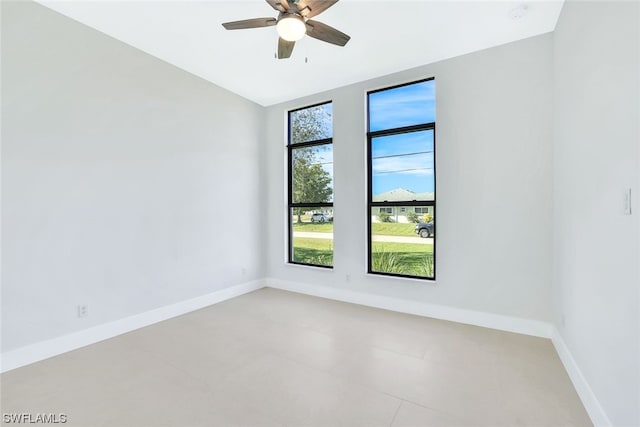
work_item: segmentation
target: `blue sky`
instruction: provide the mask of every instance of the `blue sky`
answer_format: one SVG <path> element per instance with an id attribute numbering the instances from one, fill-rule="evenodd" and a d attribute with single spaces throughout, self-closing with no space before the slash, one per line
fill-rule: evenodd
<path id="1" fill-rule="evenodd" d="M 369 95 L 369 108 L 370 118 L 369 123 L 370 131 L 374 131 L 418 124 L 435 122 L 435 80 L 431 80 L 373 93 Z"/>
<path id="2" fill-rule="evenodd" d="M 432 130 L 405 134 L 374 138 L 372 144 L 373 193 L 377 195 L 400 187 L 417 193 L 434 192 L 434 154 L 434 135 Z M 369 94 L 370 130 L 374 131 L 426 123 L 435 122 L 435 81 L 431 80 Z M 333 178 L 333 147 L 329 145 L 314 147 L 315 159 Z M 330 137 L 332 133 L 332 103 L 321 105 L 306 110 L 322 116 L 326 125 L 323 137 Z M 292 119 L 296 120 L 303 111 L 293 113 Z"/>
<path id="3" fill-rule="evenodd" d="M 376 138 L 372 139 L 372 159 L 373 193 L 378 194 L 398 188 L 403 188 L 417 193 L 434 191 L 433 156 L 433 131 L 424 131 Z"/>
<path id="4" fill-rule="evenodd" d="M 433 131 L 424 131 L 376 138 L 372 139 L 372 153 L 373 193 L 378 194 L 398 188 L 403 188 L 417 193 L 434 191 L 433 159 L 434 139 Z M 435 122 L 435 95 L 434 80 L 369 94 L 370 130 L 374 131 L 425 123 Z"/>
<path id="5" fill-rule="evenodd" d="M 325 171 L 330 175 L 333 181 L 333 148 L 332 144 L 327 144 L 325 145 L 311 147 L 314 153 L 315 164 L 316 163 L 320 164 Z"/>

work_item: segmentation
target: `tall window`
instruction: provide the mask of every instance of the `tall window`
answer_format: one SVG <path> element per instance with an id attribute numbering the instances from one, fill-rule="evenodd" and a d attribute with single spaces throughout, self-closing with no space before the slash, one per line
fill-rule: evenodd
<path id="1" fill-rule="evenodd" d="M 369 256 L 368 269 L 369 273 L 430 279 L 435 279 L 435 209 L 436 205 L 435 178 L 435 80 L 430 79 L 374 91 L 368 93 L 368 215 Z"/>
<path id="2" fill-rule="evenodd" d="M 333 155 L 332 136 L 333 132 L 332 115 L 332 105 L 331 102 L 290 111 L 288 117 L 289 128 L 288 157 L 289 256 L 290 263 L 328 267 L 333 267 Z"/>

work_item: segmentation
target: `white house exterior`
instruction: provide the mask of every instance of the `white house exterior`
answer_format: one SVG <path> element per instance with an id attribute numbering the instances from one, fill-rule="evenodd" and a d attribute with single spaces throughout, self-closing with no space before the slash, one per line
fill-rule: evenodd
<path id="1" fill-rule="evenodd" d="M 407 219 L 407 213 L 414 212 L 420 215 L 429 214 L 434 215 L 434 206 L 386 206 L 384 207 L 376 206 L 371 208 L 372 222 L 380 222 L 378 216 L 381 212 L 385 212 L 389 214 L 393 222 L 402 223 L 412 222 Z M 385 202 L 414 201 L 434 201 L 434 193 L 416 193 L 405 189 L 399 188 L 390 191 L 374 195 L 373 202 Z"/>

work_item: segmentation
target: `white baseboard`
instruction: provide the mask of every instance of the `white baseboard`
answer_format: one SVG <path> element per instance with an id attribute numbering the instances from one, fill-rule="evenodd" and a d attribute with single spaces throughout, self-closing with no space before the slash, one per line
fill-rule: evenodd
<path id="1" fill-rule="evenodd" d="M 585 408 L 595 427 L 610 427 L 612 424 L 581 371 L 559 332 L 556 328 L 553 328 L 552 337 L 552 342 Z"/>
<path id="2" fill-rule="evenodd" d="M 606 414 L 575 361 L 559 332 L 548 323 L 539 321 L 407 300 L 324 286 L 268 278 L 244 283 L 191 299 L 52 339 L 30 345 L 3 353 L 0 357 L 0 372 L 5 372 L 70 351 L 187 313 L 266 287 L 265 286 L 329 299 L 433 318 L 551 339 L 562 362 L 595 427 L 607 427 L 612 425 Z"/>
<path id="3" fill-rule="evenodd" d="M 33 363 L 171 318 L 260 289 L 266 286 L 294 292 L 399 312 L 440 319 L 551 339 L 551 324 L 539 321 L 419 302 L 358 292 L 336 288 L 268 278 L 237 285 L 198 297 L 136 315 L 30 345 L 3 353 L 0 358 L 0 373 Z"/>
<path id="4" fill-rule="evenodd" d="M 2 353 L 0 361 L 0 372 L 4 372 L 46 359 L 73 350 L 147 326 L 184 314 L 260 289 L 264 287 L 262 280 L 256 280 L 226 288 L 198 297 L 111 322 L 83 330 Z"/>
<path id="5" fill-rule="evenodd" d="M 434 318 L 522 334 L 551 339 L 552 327 L 550 323 L 534 320 L 501 315 L 452 307 L 376 295 L 330 287 L 300 283 L 271 278 L 266 278 L 264 282 L 265 286 L 314 296 L 378 308 L 399 312 Z"/>

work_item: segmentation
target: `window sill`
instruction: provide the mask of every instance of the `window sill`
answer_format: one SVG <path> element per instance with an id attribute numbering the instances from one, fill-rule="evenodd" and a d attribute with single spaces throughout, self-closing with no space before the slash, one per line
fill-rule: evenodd
<path id="1" fill-rule="evenodd" d="M 397 280 L 408 281 L 423 284 L 436 285 L 436 278 L 422 278 L 414 276 L 409 276 L 386 273 L 368 272 L 366 274 L 367 277 L 374 277 L 382 279 L 392 279 Z"/>

